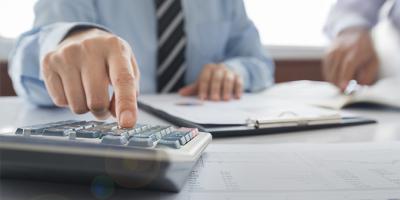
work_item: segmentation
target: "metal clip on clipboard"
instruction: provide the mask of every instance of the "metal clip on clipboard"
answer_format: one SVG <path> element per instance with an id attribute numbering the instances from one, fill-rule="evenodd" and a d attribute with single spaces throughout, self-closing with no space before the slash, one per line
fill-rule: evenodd
<path id="1" fill-rule="evenodd" d="M 247 125 L 253 127 L 260 129 L 267 128 L 290 127 L 296 127 L 316 125 L 336 124 L 342 122 L 342 116 L 338 113 L 333 114 L 331 115 L 327 115 L 312 117 L 307 117 L 299 116 L 298 114 L 291 111 L 286 111 L 281 113 L 278 117 L 279 118 L 259 119 L 248 119 L 247 121 Z"/>

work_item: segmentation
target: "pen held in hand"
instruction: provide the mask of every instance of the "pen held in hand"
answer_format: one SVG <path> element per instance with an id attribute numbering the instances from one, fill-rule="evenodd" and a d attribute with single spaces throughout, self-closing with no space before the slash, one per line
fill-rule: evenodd
<path id="1" fill-rule="evenodd" d="M 347 86 L 343 93 L 345 94 L 343 95 L 347 95 L 347 96 L 355 94 L 356 92 L 360 90 L 361 87 L 356 80 L 351 80 Z"/>

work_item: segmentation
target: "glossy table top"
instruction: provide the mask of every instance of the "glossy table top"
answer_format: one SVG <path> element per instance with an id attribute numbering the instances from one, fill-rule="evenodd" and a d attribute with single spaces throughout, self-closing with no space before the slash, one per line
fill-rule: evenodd
<path id="1" fill-rule="evenodd" d="M 243 137 L 223 138 L 214 139 L 212 144 L 266 144 L 293 143 L 338 143 L 371 142 L 400 141 L 400 110 L 388 109 L 348 109 L 350 112 L 377 120 L 378 124 L 372 124 L 359 126 L 318 130 L 279 134 Z M 14 97 L 0 98 L 0 130 L 10 130 L 17 127 L 33 124 L 44 123 L 52 121 L 71 119 L 84 119 L 89 120 L 94 118 L 89 114 L 77 116 L 71 113 L 68 109 L 40 108 L 24 103 L 21 99 Z M 94 198 L 90 190 L 90 186 L 80 185 L 61 184 L 12 180 L 0 180 L 0 199 L 33 199 L 37 200 L 52 199 L 90 199 Z M 134 191 L 118 189 L 114 194 L 113 199 L 129 199 L 133 197 L 136 199 L 174 199 L 179 194 L 168 194 L 156 192 Z M 169 124 L 140 110 L 138 123 L 157 124 Z"/>

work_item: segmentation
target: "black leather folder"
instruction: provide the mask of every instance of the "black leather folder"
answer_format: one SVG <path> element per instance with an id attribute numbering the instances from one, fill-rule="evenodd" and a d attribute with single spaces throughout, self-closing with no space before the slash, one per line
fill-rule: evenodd
<path id="1" fill-rule="evenodd" d="M 250 126 L 245 124 L 241 125 L 225 125 L 203 124 L 198 124 L 188 120 L 175 116 L 153 107 L 148 105 L 143 102 L 139 102 L 139 107 L 143 110 L 147 112 L 171 123 L 174 125 L 184 127 L 197 128 L 201 131 L 211 133 L 215 137 L 247 136 L 252 135 L 273 134 L 302 131 L 322 129 L 342 127 L 371 124 L 378 122 L 376 120 L 360 117 L 344 117 L 339 121 L 335 123 L 320 124 L 314 125 L 312 124 L 300 123 L 296 126 L 291 125 L 287 126 L 284 125 L 279 127 L 259 128 L 255 126 Z"/>

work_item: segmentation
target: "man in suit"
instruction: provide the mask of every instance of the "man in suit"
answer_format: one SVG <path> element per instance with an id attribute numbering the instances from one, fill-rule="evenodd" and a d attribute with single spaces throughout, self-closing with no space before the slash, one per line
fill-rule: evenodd
<path id="1" fill-rule="evenodd" d="M 200 99 L 218 101 L 241 97 L 243 91 L 252 92 L 261 90 L 273 84 L 273 62 L 266 56 L 259 39 L 258 31 L 248 18 L 242 0 L 120 0 L 116 1 L 104 0 L 40 0 L 35 7 L 36 18 L 34 28 L 20 37 L 11 60 L 11 75 L 18 94 L 39 105 L 46 106 L 56 105 L 62 107 L 68 107 L 74 112 L 79 114 L 91 111 L 97 118 L 105 118 L 112 114 L 117 117 L 120 127 L 130 127 L 135 124 L 137 117 L 137 96 L 140 91 L 146 93 L 163 93 L 178 92 L 182 95 L 197 95 Z M 112 98 L 108 90 L 111 84 L 113 92 Z"/>

